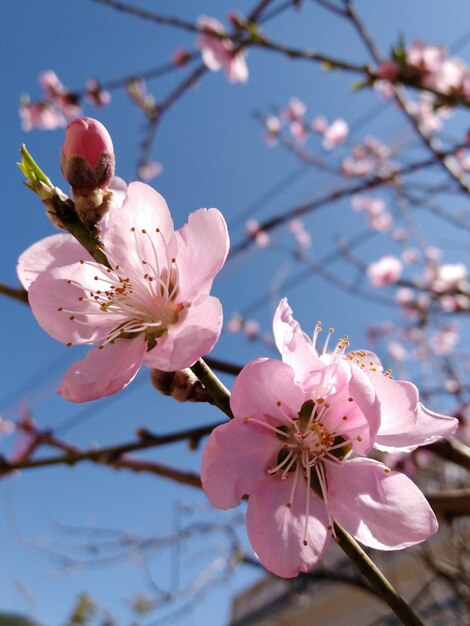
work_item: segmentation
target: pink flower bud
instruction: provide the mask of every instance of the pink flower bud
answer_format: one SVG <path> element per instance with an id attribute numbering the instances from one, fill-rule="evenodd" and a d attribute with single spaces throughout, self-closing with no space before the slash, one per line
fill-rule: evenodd
<path id="1" fill-rule="evenodd" d="M 379 66 L 377 73 L 377 75 L 380 79 L 385 80 L 392 82 L 395 82 L 398 77 L 400 73 L 400 67 L 397 62 L 391 61 L 383 61 Z"/>
<path id="2" fill-rule="evenodd" d="M 106 128 L 98 121 L 92 118 L 85 117 L 74 120 L 67 126 L 65 140 L 62 150 L 61 170 L 65 178 L 74 189 L 89 190 L 106 187 L 108 183 L 114 174 L 114 167 L 115 161 L 112 140 Z"/>

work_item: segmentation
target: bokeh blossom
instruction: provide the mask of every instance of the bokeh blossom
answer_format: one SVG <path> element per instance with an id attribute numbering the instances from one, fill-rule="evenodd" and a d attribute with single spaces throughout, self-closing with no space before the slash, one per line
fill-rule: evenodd
<path id="1" fill-rule="evenodd" d="M 24 286 L 29 289 L 29 300 L 33 313 L 41 326 L 54 338 L 67 344 L 90 344 L 98 346 L 89 352 L 86 358 L 72 365 L 64 376 L 59 393 L 68 400 L 79 402 L 114 394 L 126 386 L 134 378 L 142 364 L 165 371 L 175 371 L 190 366 L 200 357 L 211 350 L 218 338 L 222 327 L 222 308 L 219 300 L 209 295 L 213 279 L 225 261 L 229 242 L 225 221 L 217 209 L 201 209 L 191 214 L 186 225 L 175 232 L 166 202 L 154 189 L 142 183 L 131 183 L 122 207 L 112 209 L 105 224 L 101 225 L 101 239 L 110 267 L 99 264 L 67 235 L 58 235 L 42 240 L 24 252 L 19 261 L 18 272 Z"/>
<path id="2" fill-rule="evenodd" d="M 231 401 L 234 420 L 214 429 L 204 452 L 202 464 L 202 485 L 214 506 L 225 509 L 237 506 L 244 495 L 248 495 L 247 524 L 248 536 L 259 559 L 268 570 L 282 577 L 293 577 L 312 568 L 322 557 L 334 532 L 334 521 L 338 522 L 357 539 L 368 546 L 385 550 L 401 549 L 425 540 L 437 530 L 437 523 L 431 508 L 418 488 L 407 477 L 364 455 L 380 441 L 394 443 L 393 451 L 411 448 L 410 439 L 426 444 L 431 431 L 436 438 L 449 435 L 457 426 L 456 420 L 429 412 L 418 404 L 418 392 L 412 383 L 392 380 L 371 353 L 359 352 L 346 353 L 349 342 L 345 336 L 331 352 L 317 350 L 316 341 L 321 329 L 318 324 L 312 340 L 304 334 L 284 298 L 276 311 L 273 324 L 275 339 L 284 360 L 260 359 L 251 362 L 244 368 L 234 383 Z"/>
<path id="3" fill-rule="evenodd" d="M 223 25 L 213 17 L 201 16 L 198 20 L 197 24 L 198 28 L 205 31 L 200 34 L 196 42 L 201 51 L 202 60 L 209 70 L 214 71 L 224 70 L 227 77 L 230 82 L 247 82 L 249 74 L 245 59 L 246 54 L 244 50 L 239 49 L 228 37 L 221 37 L 225 32 Z"/>

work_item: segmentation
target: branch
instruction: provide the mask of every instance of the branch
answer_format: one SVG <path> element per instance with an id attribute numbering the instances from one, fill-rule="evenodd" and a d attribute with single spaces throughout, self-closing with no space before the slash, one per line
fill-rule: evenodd
<path id="1" fill-rule="evenodd" d="M 406 626 L 425 626 L 369 557 L 354 539 L 335 521 L 335 530 L 338 540 L 339 545 L 356 566 L 363 575 L 377 592 L 379 596 L 383 598 L 390 607 Z"/>
<path id="2" fill-rule="evenodd" d="M 36 439 L 38 444 L 47 445 L 67 451 L 65 455 L 34 459 L 24 458 L 22 460 L 12 461 L 2 458 L 0 462 L 0 478 L 14 471 L 56 465 L 67 465 L 71 466 L 83 461 L 88 461 L 118 468 L 127 468 L 136 471 L 149 471 L 196 487 L 199 479 L 196 475 L 172 469 L 162 465 L 129 458 L 121 458 L 128 453 L 186 440 L 194 447 L 200 439 L 210 434 L 219 423 L 177 432 L 162 436 L 153 434 L 145 430 L 138 431 L 138 439 L 124 444 L 96 449 L 82 450 L 58 439 L 49 431 L 36 432 Z M 37 443 L 30 449 L 37 450 Z"/>
<path id="3" fill-rule="evenodd" d="M 441 516 L 450 521 L 455 517 L 470 515 L 470 487 L 469 489 L 455 490 L 442 492 L 438 494 L 426 495 L 426 498 L 436 514 Z"/>
<path id="4" fill-rule="evenodd" d="M 426 447 L 426 448 L 447 461 L 454 463 L 470 470 L 470 447 L 459 440 L 455 438 L 450 438 L 446 440 L 439 441 Z"/>

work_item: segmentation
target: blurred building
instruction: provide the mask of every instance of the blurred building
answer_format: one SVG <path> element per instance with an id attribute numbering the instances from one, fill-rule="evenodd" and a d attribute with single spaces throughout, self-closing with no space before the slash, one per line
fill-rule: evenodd
<path id="1" fill-rule="evenodd" d="M 392 614 L 387 605 L 366 588 L 352 565 L 337 546 L 333 545 L 329 549 L 322 563 L 307 576 L 286 580 L 269 575 L 236 597 L 233 602 L 230 626 L 399 626 L 402 622 Z M 372 556 L 374 561 L 392 583 L 419 614 L 427 626 L 470 626 L 470 563 L 468 550 L 461 547 L 469 530 L 467 526 L 457 534 L 443 528 L 435 539 L 424 546 L 397 552 L 374 552 Z"/>

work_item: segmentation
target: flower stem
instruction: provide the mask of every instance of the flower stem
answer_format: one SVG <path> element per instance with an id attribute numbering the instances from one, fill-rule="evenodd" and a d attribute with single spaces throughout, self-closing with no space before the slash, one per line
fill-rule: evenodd
<path id="1" fill-rule="evenodd" d="M 230 392 L 212 371 L 204 361 L 203 359 L 200 359 L 190 368 L 204 386 L 212 398 L 215 405 L 231 419 L 234 417 L 230 407 Z"/>
<path id="2" fill-rule="evenodd" d="M 379 596 L 383 598 L 405 626 L 425 626 L 419 618 L 382 573 L 351 535 L 335 521 L 335 530 L 339 545 L 375 590 Z"/>

